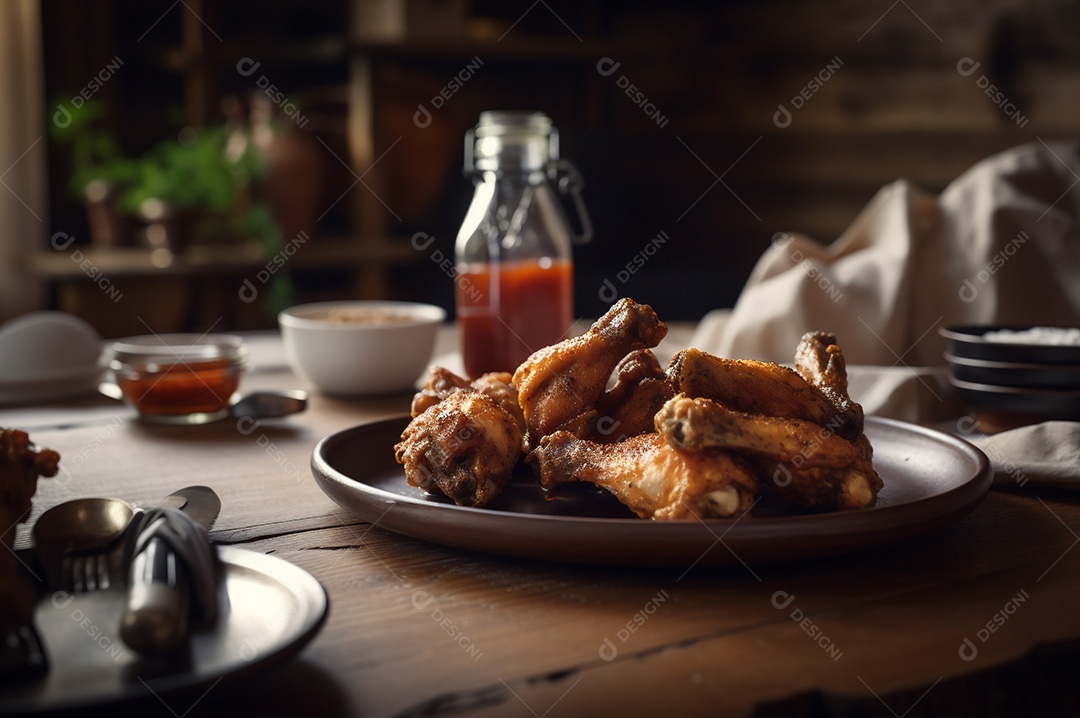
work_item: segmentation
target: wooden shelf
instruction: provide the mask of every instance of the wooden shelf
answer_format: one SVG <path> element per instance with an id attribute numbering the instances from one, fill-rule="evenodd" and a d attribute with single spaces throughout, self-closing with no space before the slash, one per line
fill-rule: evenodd
<path id="1" fill-rule="evenodd" d="M 348 43 L 350 53 L 380 58 L 435 60 L 466 60 L 475 56 L 486 59 L 533 61 L 573 61 L 593 59 L 600 57 L 623 57 L 642 54 L 641 45 L 595 37 L 584 38 L 581 42 L 570 36 L 541 36 L 509 33 L 504 39 L 438 38 L 409 39 L 398 41 L 361 41 Z"/>
<path id="2" fill-rule="evenodd" d="M 95 273 L 110 278 L 160 276 L 200 276 L 254 272 L 264 268 L 273 256 L 252 245 L 198 245 L 179 254 L 142 248 L 123 248 L 109 249 L 74 247 L 66 251 L 40 250 L 24 254 L 24 266 L 33 273 L 50 280 L 76 280 L 90 277 L 87 270 L 92 267 Z M 379 243 L 362 244 L 349 240 L 335 240 L 319 238 L 300 248 L 285 260 L 284 270 L 298 270 L 359 267 L 371 263 L 400 265 L 418 262 L 423 257 L 404 239 L 387 238 Z"/>
<path id="3" fill-rule="evenodd" d="M 162 64 L 171 71 L 181 73 L 198 68 L 202 63 L 235 62 L 241 58 L 250 57 L 261 63 L 277 64 L 282 63 L 314 65 L 340 63 L 345 60 L 347 53 L 347 43 L 342 35 L 337 34 L 303 40 L 275 43 L 272 52 L 267 52 L 265 44 L 260 42 L 231 40 L 205 45 L 201 50 L 185 46 L 179 46 L 169 49 L 160 56 Z"/>
<path id="4" fill-rule="evenodd" d="M 371 40 L 348 41 L 340 34 L 277 44 L 269 54 L 263 45 L 255 42 L 231 41 L 210 44 L 199 49 L 183 46 L 174 47 L 161 55 L 161 63 L 170 71 L 182 73 L 195 69 L 203 63 L 233 63 L 244 57 L 254 58 L 263 63 L 277 64 L 282 63 L 315 65 L 341 63 L 351 54 L 387 59 L 440 60 L 466 60 L 478 55 L 485 59 L 529 61 L 575 61 L 606 57 L 622 58 L 642 54 L 642 45 L 596 37 L 583 38 L 580 42 L 571 36 L 542 36 L 510 33 L 502 40 L 489 38 L 451 37 L 416 38 L 383 41 Z"/>

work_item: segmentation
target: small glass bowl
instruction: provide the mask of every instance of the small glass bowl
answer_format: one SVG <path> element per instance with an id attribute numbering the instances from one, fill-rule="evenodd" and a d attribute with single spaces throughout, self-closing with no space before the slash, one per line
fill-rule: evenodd
<path id="1" fill-rule="evenodd" d="M 111 369 L 126 401 L 138 411 L 141 419 L 155 423 L 180 424 L 200 424 L 218 420 L 226 416 L 248 360 L 248 348 L 240 337 L 229 335 L 166 334 L 130 337 L 117 340 L 112 346 Z"/>

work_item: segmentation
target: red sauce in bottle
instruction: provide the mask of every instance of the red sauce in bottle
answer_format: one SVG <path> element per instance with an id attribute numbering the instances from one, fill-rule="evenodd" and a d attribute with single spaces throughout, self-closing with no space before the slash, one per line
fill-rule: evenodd
<path id="1" fill-rule="evenodd" d="M 536 350 L 565 339 L 573 320 L 572 261 L 544 258 L 538 260 L 516 261 L 488 264 L 471 264 L 459 268 L 460 274 L 456 282 L 456 304 L 462 336 L 462 349 L 466 373 L 473 378 L 490 371 L 512 371 Z"/>

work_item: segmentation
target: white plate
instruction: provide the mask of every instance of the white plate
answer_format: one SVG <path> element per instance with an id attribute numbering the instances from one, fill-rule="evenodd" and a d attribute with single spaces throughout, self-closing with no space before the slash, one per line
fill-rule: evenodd
<path id="1" fill-rule="evenodd" d="M 124 605 L 125 589 L 121 583 L 104 592 L 74 595 L 53 591 L 38 602 L 34 619 L 50 659 L 50 670 L 36 681 L 0 689 L 0 714 L 43 712 L 105 704 L 209 686 L 222 679 L 235 678 L 274 665 L 297 653 L 319 631 L 328 613 L 328 599 L 322 585 L 303 569 L 276 557 L 228 546 L 218 547 L 225 573 L 220 619 L 213 630 L 192 633 L 188 655 L 153 661 L 127 649 L 117 636 Z"/>

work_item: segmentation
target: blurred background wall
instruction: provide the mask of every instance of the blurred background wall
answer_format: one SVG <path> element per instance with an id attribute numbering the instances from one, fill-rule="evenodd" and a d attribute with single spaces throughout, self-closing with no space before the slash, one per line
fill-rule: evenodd
<path id="1" fill-rule="evenodd" d="M 42 31 L 37 0 L 11 0 L 0 5 L 0 107 L 6 108 L 0 114 L 0 320 L 39 308 L 44 301 L 41 282 L 22 271 L 22 256 L 43 247 L 47 229 L 45 160 L 46 144 L 43 137 L 44 85 L 42 58 Z"/>
<path id="2" fill-rule="evenodd" d="M 852 0 L 697 3 L 599 0 L 346 0 L 181 2 L 47 0 L 40 7 L 40 36 L 45 85 L 14 106 L 19 118 L 0 143 L 7 150 L 18 128 L 35 123 L 48 171 L 48 209 L 38 224 L 0 195 L 3 224 L 27 222 L 37 251 L 14 253 L 19 236 L 0 235 L 0 250 L 41 287 L 41 305 L 75 311 L 108 335 L 178 329 L 273 327 L 274 310 L 289 302 L 368 296 L 428 301 L 452 308 L 453 284 L 442 267 L 472 192 L 461 172 L 463 135 L 484 108 L 539 109 L 551 115 L 562 134 L 562 153 L 581 169 L 597 235 L 592 245 L 576 248 L 577 314 L 596 317 L 607 306 L 600 290 L 607 280 L 668 318 L 695 319 L 711 308 L 732 305 L 754 262 L 777 231 L 798 230 L 831 242 L 881 186 L 902 176 L 935 193 L 976 161 L 1013 145 L 1075 136 L 1080 102 L 1077 33 L 1080 7 L 1064 0 L 912 2 Z M 228 188 L 208 155 L 184 157 L 178 148 L 198 148 L 212 136 L 235 158 L 248 151 L 263 167 L 239 192 Z M 112 166 L 104 184 L 78 181 L 80 141 L 137 163 L 153 149 L 157 166 Z M 178 197 L 163 207 L 128 196 L 128 209 L 117 217 L 114 185 L 165 167 L 164 176 L 140 179 Z M 227 211 L 174 212 L 198 189 L 210 205 L 228 190 Z M 13 24 L 2 22 L 4 72 L 11 73 Z M 410 239 L 419 231 L 436 238 L 421 249 Z M 71 123 L 88 122 L 83 138 L 71 137 Z"/>

